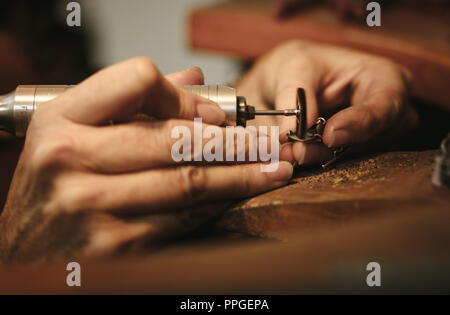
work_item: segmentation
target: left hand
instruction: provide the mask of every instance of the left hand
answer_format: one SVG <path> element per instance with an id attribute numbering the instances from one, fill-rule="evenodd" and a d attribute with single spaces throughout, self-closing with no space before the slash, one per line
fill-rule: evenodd
<path id="1" fill-rule="evenodd" d="M 296 107 L 296 91 L 299 86 L 305 89 L 307 101 L 307 127 L 313 125 L 319 116 L 326 118 L 327 122 L 323 137 L 323 143 L 285 143 L 280 158 L 303 165 L 319 163 L 328 160 L 332 154 L 329 148 L 344 147 L 364 143 L 382 136 L 396 136 L 415 127 L 418 122 L 417 114 L 408 101 L 408 93 L 409 75 L 406 70 L 388 59 L 342 48 L 316 44 L 295 39 L 279 46 L 259 60 L 238 86 L 238 94 L 246 96 L 249 103 L 261 108 L 289 109 Z M 278 123 L 280 127 L 280 142 L 287 142 L 286 132 L 296 130 L 296 118 L 279 116 L 277 121 L 264 121 L 269 124 Z"/>

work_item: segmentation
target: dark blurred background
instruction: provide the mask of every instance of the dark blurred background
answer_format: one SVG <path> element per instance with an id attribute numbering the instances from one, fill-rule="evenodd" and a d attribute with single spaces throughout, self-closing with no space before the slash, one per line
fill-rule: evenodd
<path id="1" fill-rule="evenodd" d="M 235 61 L 230 58 L 192 52 L 187 46 L 187 20 L 189 12 L 195 7 L 218 2 L 217 0 L 155 1 L 137 0 L 130 1 L 110 0 L 78 1 L 81 6 L 81 27 L 69 27 L 66 23 L 66 5 L 72 1 L 50 0 L 37 1 L 16 0 L 2 2 L 2 9 L 0 13 L 0 94 L 8 92 L 20 84 L 54 84 L 77 83 L 97 69 L 135 56 L 147 56 L 152 58 L 158 65 L 163 73 L 168 73 L 198 65 L 203 68 L 211 82 L 221 82 L 233 77 L 237 69 Z"/>

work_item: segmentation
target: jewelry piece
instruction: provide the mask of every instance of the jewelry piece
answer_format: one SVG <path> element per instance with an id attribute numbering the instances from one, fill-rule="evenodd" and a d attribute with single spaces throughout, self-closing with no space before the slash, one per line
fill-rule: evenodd
<path id="1" fill-rule="evenodd" d="M 305 92 L 303 88 L 298 88 L 297 93 L 297 107 L 298 111 L 297 120 L 297 132 L 290 131 L 286 134 L 290 142 L 317 143 L 323 143 L 323 134 L 327 120 L 323 117 L 319 117 L 314 125 L 307 129 L 306 128 L 306 101 Z M 321 165 L 323 169 L 327 169 L 331 165 L 341 158 L 343 153 L 345 152 L 347 148 L 341 147 L 338 147 L 329 149 L 332 151 L 333 156 L 330 160 Z"/>

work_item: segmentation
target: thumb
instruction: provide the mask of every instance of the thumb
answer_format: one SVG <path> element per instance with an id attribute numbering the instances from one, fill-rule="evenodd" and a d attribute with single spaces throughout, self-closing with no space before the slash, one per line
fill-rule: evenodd
<path id="1" fill-rule="evenodd" d="M 336 147 L 347 146 L 364 142 L 381 132 L 386 124 L 386 121 L 383 121 L 382 116 L 377 114 L 373 109 L 368 106 L 351 106 L 340 111 L 331 117 L 328 121 L 324 132 L 323 141 L 327 147 Z"/>
<path id="2" fill-rule="evenodd" d="M 203 85 L 204 83 L 204 75 L 202 70 L 198 67 L 194 67 L 189 69 L 188 69 L 169 74 L 165 76 L 168 81 L 174 85 Z"/>

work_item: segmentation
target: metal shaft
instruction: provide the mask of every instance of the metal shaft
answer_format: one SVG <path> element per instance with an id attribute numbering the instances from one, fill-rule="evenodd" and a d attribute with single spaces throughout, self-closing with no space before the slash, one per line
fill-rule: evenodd
<path id="1" fill-rule="evenodd" d="M 296 116 L 300 114 L 300 110 L 294 109 L 291 109 L 287 110 L 257 110 L 255 111 L 255 115 L 275 115 L 292 116 Z"/>

